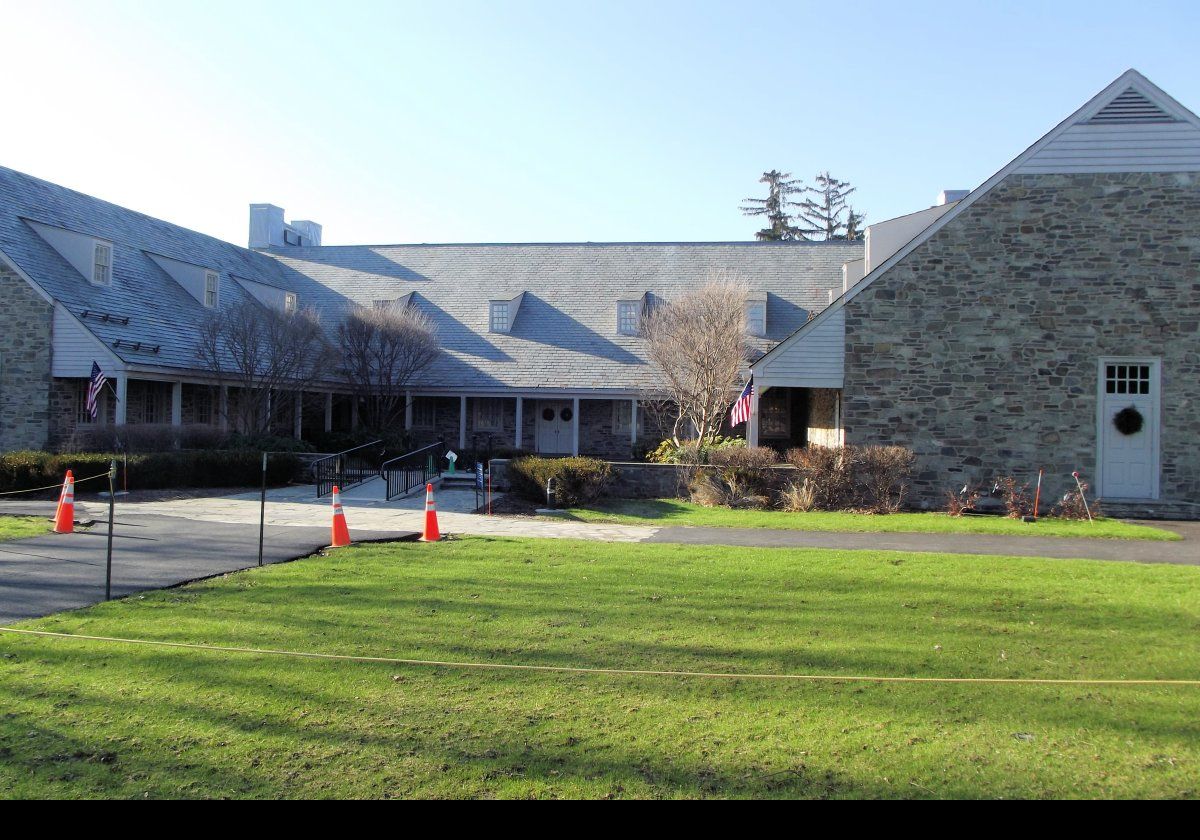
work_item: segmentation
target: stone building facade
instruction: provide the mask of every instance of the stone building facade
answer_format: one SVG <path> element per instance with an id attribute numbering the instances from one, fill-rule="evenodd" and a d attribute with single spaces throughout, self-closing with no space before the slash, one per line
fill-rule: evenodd
<path id="1" fill-rule="evenodd" d="M 0 329 L 0 451 L 44 448 L 50 435 L 51 395 L 51 370 L 53 307 L 33 290 L 24 280 L 0 260 L 0 300 L 4 301 L 5 322 L 9 325 L 20 325 L 20 329 Z"/>
<path id="2" fill-rule="evenodd" d="M 922 502 L 941 503 L 948 491 L 1006 474 L 1028 479 L 1044 467 L 1051 499 L 1069 488 L 1072 471 L 1094 476 L 1097 459 L 1098 363 L 1102 357 L 1153 357 L 1160 360 L 1161 497 L 1165 500 L 1200 499 L 1200 298 L 1200 173 L 1090 173 L 1010 176 L 846 304 L 844 432 L 847 443 L 886 443 L 913 447 L 920 466 L 914 488 Z"/>

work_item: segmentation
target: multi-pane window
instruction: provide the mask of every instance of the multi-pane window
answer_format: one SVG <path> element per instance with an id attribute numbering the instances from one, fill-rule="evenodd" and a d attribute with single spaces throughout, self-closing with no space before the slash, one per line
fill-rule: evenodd
<path id="1" fill-rule="evenodd" d="M 489 328 L 491 332 L 502 333 L 507 333 L 510 329 L 510 306 L 508 301 L 490 303 L 490 315 Z"/>
<path id="2" fill-rule="evenodd" d="M 759 432 L 761 438 L 788 438 L 791 433 L 790 400 L 786 391 L 773 390 L 767 392 L 760 398 L 759 409 Z"/>
<path id="3" fill-rule="evenodd" d="M 475 415 L 474 430 L 479 431 L 485 431 L 498 432 L 503 430 L 503 408 L 502 401 L 498 398 L 479 398 L 474 400 L 475 408 Z"/>
<path id="4" fill-rule="evenodd" d="M 193 406 L 193 415 L 192 422 L 203 425 L 212 425 L 214 421 L 214 396 L 213 389 L 206 387 L 196 387 L 192 390 Z"/>
<path id="5" fill-rule="evenodd" d="M 288 292 L 289 293 L 285 293 L 284 306 L 284 312 L 289 315 L 293 314 L 297 311 L 298 305 L 298 299 L 296 294 Z"/>
<path id="6" fill-rule="evenodd" d="M 756 336 L 765 336 L 766 332 L 766 306 L 765 302 L 747 302 L 745 317 L 746 331 L 749 335 Z"/>
<path id="7" fill-rule="evenodd" d="M 204 305 L 209 308 L 216 307 L 218 300 L 218 275 L 214 272 L 205 272 Z"/>
<path id="8" fill-rule="evenodd" d="M 1106 364 L 1105 383 L 1106 393 L 1113 394 L 1150 395 L 1151 370 L 1150 365 L 1124 364 Z"/>
<path id="9" fill-rule="evenodd" d="M 92 281 L 97 285 L 109 286 L 111 282 L 112 256 L 112 246 L 105 243 L 96 243 L 94 250 L 93 274 Z"/>
<path id="10" fill-rule="evenodd" d="M 636 335 L 640 332 L 641 310 L 641 304 L 637 301 L 620 301 L 617 305 L 617 321 L 618 333 L 624 335 Z"/>
<path id="11" fill-rule="evenodd" d="M 78 384 L 76 403 L 76 424 L 90 424 L 95 422 L 88 411 L 87 404 L 88 396 L 90 389 L 90 380 L 81 380 Z"/>
<path id="12" fill-rule="evenodd" d="M 615 400 L 613 403 L 613 414 L 612 425 L 613 433 L 619 435 L 628 435 L 631 431 L 631 421 L 633 414 L 633 404 L 631 400 Z M 640 428 L 641 413 L 639 412 L 638 418 Z"/>
<path id="13" fill-rule="evenodd" d="M 425 397 L 415 397 L 412 403 L 412 423 L 413 427 L 426 429 L 435 427 L 436 417 L 435 403 L 434 399 Z"/>

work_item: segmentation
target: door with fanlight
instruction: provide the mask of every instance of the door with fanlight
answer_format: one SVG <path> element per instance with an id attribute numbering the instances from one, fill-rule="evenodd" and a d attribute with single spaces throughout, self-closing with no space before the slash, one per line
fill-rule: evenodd
<path id="1" fill-rule="evenodd" d="M 1153 499 L 1158 497 L 1159 471 L 1159 413 L 1160 365 L 1157 359 L 1108 358 L 1100 360 L 1097 430 L 1098 458 L 1097 475 L 1097 494 L 1110 499 Z"/>

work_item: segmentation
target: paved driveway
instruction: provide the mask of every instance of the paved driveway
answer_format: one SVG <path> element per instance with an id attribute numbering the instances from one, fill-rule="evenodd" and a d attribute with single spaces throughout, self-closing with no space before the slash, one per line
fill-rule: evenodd
<path id="1" fill-rule="evenodd" d="M 258 524 L 230 524 L 168 516 L 121 513 L 114 532 L 113 597 L 118 597 L 246 568 L 257 564 Z M 0 542 L 0 624 L 91 605 L 104 599 L 107 522 L 103 525 L 69 535 L 50 534 L 20 541 Z M 289 527 L 272 525 L 266 528 L 264 563 L 274 563 L 305 556 L 329 544 L 329 527 Z M 364 540 L 416 536 L 392 531 L 358 531 L 354 538 Z M 44 503 L 23 509 L 45 514 Z M 22 509 L 7 505 L 2 512 L 16 512 Z"/>

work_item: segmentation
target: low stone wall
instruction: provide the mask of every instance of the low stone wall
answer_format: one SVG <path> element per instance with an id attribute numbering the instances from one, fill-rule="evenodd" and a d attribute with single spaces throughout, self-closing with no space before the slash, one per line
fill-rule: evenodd
<path id="1" fill-rule="evenodd" d="M 612 462 L 616 477 L 609 490 L 610 495 L 620 498 L 652 498 L 677 497 L 684 493 L 685 469 L 677 465 L 630 462 Z M 507 475 L 509 459 L 493 459 L 490 463 L 490 471 L 493 488 L 497 490 L 509 490 Z"/>

